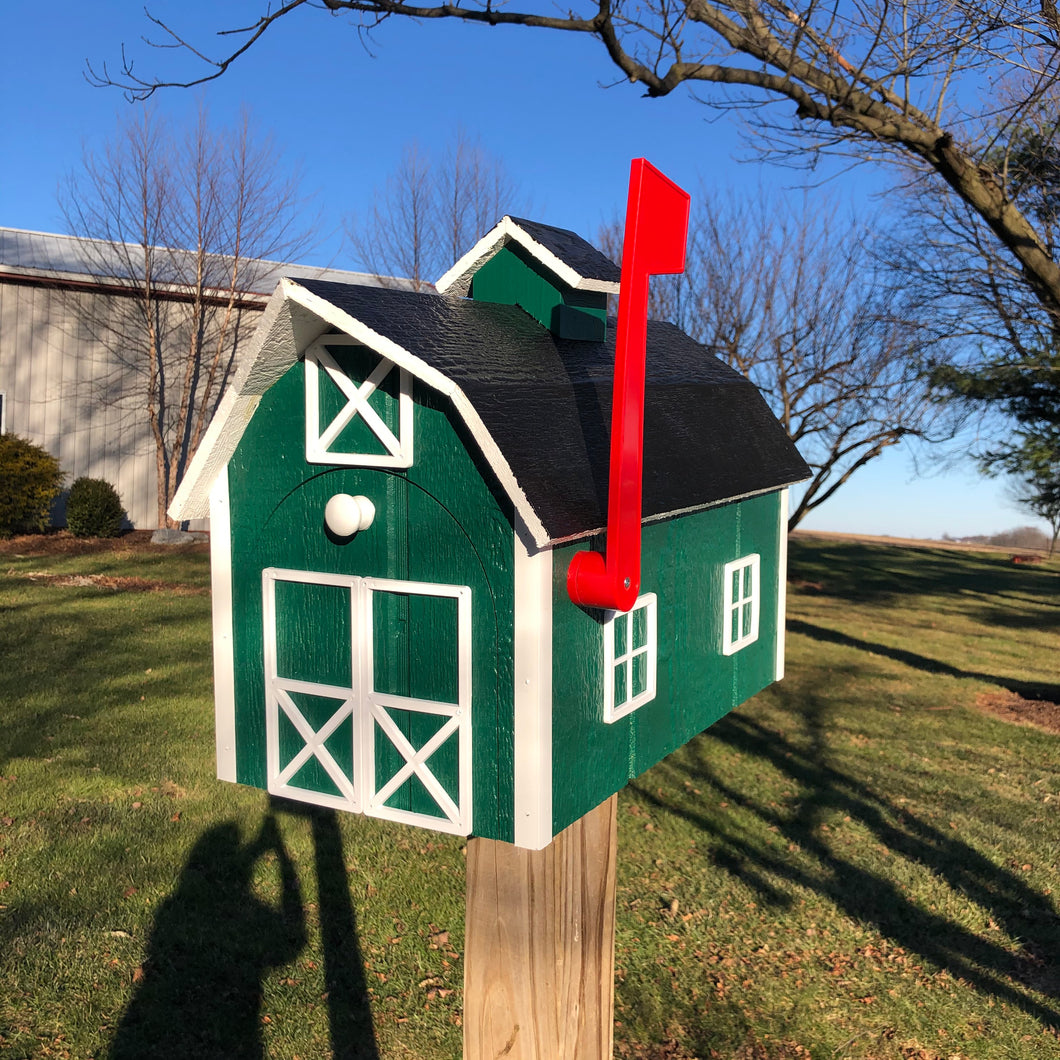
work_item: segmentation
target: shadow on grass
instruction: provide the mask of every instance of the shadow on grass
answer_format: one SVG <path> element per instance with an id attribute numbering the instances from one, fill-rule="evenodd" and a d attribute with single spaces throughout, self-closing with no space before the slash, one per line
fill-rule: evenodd
<path id="1" fill-rule="evenodd" d="M 312 830 L 318 890 L 318 906 L 333 1060 L 378 1060 L 379 1056 L 375 1038 L 373 1022 L 345 861 L 337 812 L 291 801 L 273 799 L 272 806 L 289 814 L 308 818 Z"/>
<path id="2" fill-rule="evenodd" d="M 936 659 L 903 649 L 864 640 L 842 632 L 794 618 L 787 618 L 787 631 L 804 635 L 816 640 L 864 651 L 889 658 L 925 672 L 963 678 L 972 678 L 1000 686 L 1026 699 L 1060 703 L 1060 684 L 1022 681 L 1000 676 L 962 669 Z"/>
<path id="3" fill-rule="evenodd" d="M 1060 1006 L 1040 1000 L 1060 1001 L 1060 921 L 1050 901 L 1014 873 L 1000 867 L 951 831 L 942 831 L 885 798 L 857 778 L 827 764 L 828 751 L 819 709 L 810 693 L 803 714 L 810 731 L 808 743 L 796 742 L 740 714 L 729 715 L 689 746 L 683 758 L 671 757 L 661 767 L 675 773 L 679 791 L 685 779 L 711 786 L 721 799 L 754 814 L 798 851 L 787 857 L 773 845 L 748 838 L 747 830 L 718 819 L 642 783 L 632 784 L 642 797 L 664 811 L 683 817 L 713 837 L 713 862 L 754 888 L 768 902 L 783 909 L 793 900 L 770 882 L 769 877 L 817 891 L 850 917 L 874 926 L 897 944 L 928 959 L 955 978 L 965 980 L 983 994 L 1021 1009 L 1051 1028 L 1060 1028 Z M 869 871 L 834 848 L 820 825 L 839 814 L 865 826 L 887 850 L 923 868 L 975 903 L 1010 937 L 1029 941 L 1019 953 L 912 901 L 895 881 Z M 793 811 L 767 804 L 745 790 L 726 783 L 711 767 L 710 741 L 722 743 L 778 771 L 800 787 L 804 795 Z"/>
<path id="4" fill-rule="evenodd" d="M 952 596 L 976 595 L 985 598 L 1009 598 L 1023 602 L 1055 603 L 1060 576 L 1054 569 L 1013 565 L 1008 554 L 992 554 L 934 549 L 862 544 L 847 542 L 828 545 L 819 540 L 801 541 L 797 538 L 790 541 L 789 574 L 793 580 L 807 582 L 825 594 L 854 602 L 878 601 L 882 602 L 913 593 Z"/>
<path id="5" fill-rule="evenodd" d="M 307 944 L 306 924 L 300 883 L 277 826 L 276 810 L 291 811 L 294 804 L 273 801 L 255 840 L 243 845 L 237 825 L 225 822 L 208 830 L 194 846 L 175 890 L 161 905 L 155 919 L 141 981 L 119 1025 L 109 1054 L 110 1060 L 263 1060 L 266 1054 L 262 1034 L 262 980 L 270 969 L 292 962 Z M 295 812 L 310 819 L 313 837 L 333 1055 L 338 1060 L 378 1060 L 336 812 L 297 807 Z M 254 866 L 265 856 L 274 859 L 280 875 L 280 906 L 272 907 L 252 893 Z"/>
<path id="6" fill-rule="evenodd" d="M 305 921 L 297 875 L 281 840 L 274 815 L 268 814 L 256 839 L 244 846 L 235 823 L 222 823 L 208 830 L 194 846 L 175 890 L 161 905 L 155 919 L 140 984 L 121 1021 L 111 1049 L 110 1060 L 141 1060 L 145 1058 L 259 1060 L 264 1056 L 261 1028 L 262 980 L 269 969 L 293 960 L 306 943 Z M 250 888 L 255 863 L 269 853 L 274 854 L 281 877 L 281 901 L 278 910 L 261 901 Z"/>

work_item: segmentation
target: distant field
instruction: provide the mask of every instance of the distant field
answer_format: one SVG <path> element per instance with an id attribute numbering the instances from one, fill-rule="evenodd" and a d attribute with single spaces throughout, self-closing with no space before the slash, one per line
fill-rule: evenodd
<path id="1" fill-rule="evenodd" d="M 1046 556 L 1047 549 L 1030 546 L 1017 548 L 1010 546 L 990 545 L 915 538 L 905 538 L 882 535 L 857 534 L 827 531 L 807 530 L 799 528 L 792 532 L 790 536 L 793 540 L 814 539 L 921 548 L 935 548 L 971 552 L 983 552 L 1013 554 L 1032 553 Z"/>
<path id="2" fill-rule="evenodd" d="M 624 1060 L 1058 1060 L 1060 1048 L 1060 734 L 994 717 L 1003 701 L 1017 720 L 1045 719 L 1060 696 L 1060 562 L 1020 568 L 1000 553 L 873 544 L 800 534 L 791 542 L 788 677 L 631 784 L 620 796 L 615 1054 Z M 208 568 L 203 549 L 153 549 L 141 544 L 116 551 L 0 546 L 0 1058 L 229 1058 L 455 1060 L 460 1056 L 464 873 L 461 841 L 351 816 L 306 812 L 213 779 Z"/>

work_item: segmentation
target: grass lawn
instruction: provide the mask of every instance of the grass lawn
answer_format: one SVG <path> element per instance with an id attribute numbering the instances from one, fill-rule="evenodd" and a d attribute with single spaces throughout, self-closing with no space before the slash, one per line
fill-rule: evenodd
<path id="1" fill-rule="evenodd" d="M 792 541 L 787 678 L 632 783 L 620 796 L 615 1057 L 644 1060 L 1047 1060 L 1060 1057 L 1060 735 L 999 720 L 981 706 L 1060 699 L 1060 563 L 1013 567 L 1007 556 L 803 540 Z M 0 551 L 0 1060 L 31 1057 L 302 1058 L 455 1060 L 460 1056 L 464 870 L 462 841 L 350 815 L 309 812 L 213 779 L 208 559 L 202 550 L 157 548 L 76 555 Z"/>

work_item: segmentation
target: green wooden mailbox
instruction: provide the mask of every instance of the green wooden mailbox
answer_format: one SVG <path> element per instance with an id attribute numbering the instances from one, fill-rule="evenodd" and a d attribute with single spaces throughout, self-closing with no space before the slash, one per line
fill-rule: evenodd
<path id="1" fill-rule="evenodd" d="M 787 486 L 806 477 L 807 468 L 755 387 L 670 323 L 648 323 L 643 436 L 642 572 L 635 602 L 628 612 L 575 605 L 566 576 L 574 553 L 605 544 L 615 339 L 605 300 L 619 289 L 620 269 L 573 232 L 507 216 L 438 282 L 438 294 L 310 281 L 281 281 L 174 503 L 174 517 L 211 519 L 218 776 L 291 798 L 462 835 L 480 835 L 536 850 L 636 776 L 783 674 Z"/>

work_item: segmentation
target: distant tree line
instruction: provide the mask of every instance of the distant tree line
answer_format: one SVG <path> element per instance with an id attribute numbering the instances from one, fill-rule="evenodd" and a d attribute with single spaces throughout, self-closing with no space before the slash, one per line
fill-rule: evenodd
<path id="1" fill-rule="evenodd" d="M 1049 550 L 1051 545 L 1050 536 L 1037 527 L 1028 525 L 988 535 L 974 535 L 955 537 L 947 533 L 942 534 L 942 541 L 966 544 L 988 545 L 1016 549 L 1034 549 Z"/>

